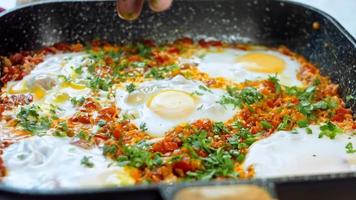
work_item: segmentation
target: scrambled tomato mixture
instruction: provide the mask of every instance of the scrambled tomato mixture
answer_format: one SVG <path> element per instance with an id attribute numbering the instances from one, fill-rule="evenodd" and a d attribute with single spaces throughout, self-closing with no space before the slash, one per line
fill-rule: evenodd
<path id="1" fill-rule="evenodd" d="M 38 107 L 21 108 L 16 117 L 2 115 L 1 119 L 12 136 L 1 142 L 0 150 L 11 144 L 15 139 L 35 135 L 40 130 L 53 129 L 56 136 L 77 138 L 74 143 L 84 148 L 90 148 L 94 145 L 102 146 L 103 154 L 128 170 L 137 183 L 147 183 L 172 182 L 184 180 L 202 180 L 235 178 L 246 179 L 254 176 L 253 168 L 245 169 L 241 166 L 250 145 L 278 130 L 292 130 L 298 127 L 307 127 L 311 124 L 322 124 L 322 134 L 331 138 L 342 131 L 355 130 L 356 125 L 350 109 L 346 108 L 344 102 L 338 95 L 338 86 L 330 82 L 329 77 L 321 76 L 317 68 L 285 47 L 274 49 L 301 62 L 301 69 L 298 73 L 298 78 L 308 87 L 302 88 L 282 86 L 276 77 L 272 76 L 267 80 L 236 83 L 220 78 L 211 78 L 208 74 L 201 72 L 192 64 L 177 65 L 177 57 L 186 57 L 193 54 L 197 48 L 228 47 L 243 49 L 250 49 L 249 45 L 229 44 L 218 41 L 200 41 L 196 43 L 187 37 L 168 44 L 158 45 L 149 40 L 127 45 L 114 45 L 96 40 L 89 44 L 57 44 L 36 52 L 23 52 L 1 58 L 2 69 L 1 81 L 5 86 L 9 81 L 20 80 L 41 62 L 46 55 L 62 52 L 87 52 L 95 62 L 88 68 L 94 78 L 88 85 L 93 91 L 93 95 L 82 99 L 71 99 L 72 103 L 76 106 L 77 112 L 69 118 L 65 119 L 38 115 Z M 126 90 L 135 90 L 135 84 L 148 80 L 170 78 L 180 74 L 188 79 L 200 80 L 210 88 L 224 88 L 228 93 L 218 102 L 222 104 L 231 104 L 241 109 L 234 117 L 226 122 L 215 122 L 208 119 L 202 119 L 189 124 L 180 124 L 166 133 L 164 138 L 154 143 L 148 143 L 153 137 L 149 135 L 144 127 L 138 127 L 130 122 L 130 116 L 120 115 L 120 109 L 113 104 L 105 107 L 94 98 L 97 91 L 104 90 L 110 93 L 113 84 L 132 83 Z M 29 104 L 34 100 L 32 94 L 8 94 L 3 89 L 0 100 L 0 113 Z M 5 167 L 0 159 L 0 176 L 6 176 Z M 91 134 L 90 129 L 98 123 L 100 128 L 95 134 Z M 97 117 L 93 118 L 94 112 L 98 113 Z"/>

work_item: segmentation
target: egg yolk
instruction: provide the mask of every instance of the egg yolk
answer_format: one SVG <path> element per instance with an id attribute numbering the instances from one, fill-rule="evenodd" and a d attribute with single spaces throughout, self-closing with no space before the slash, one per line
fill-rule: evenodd
<path id="1" fill-rule="evenodd" d="M 82 90 L 86 88 L 86 86 L 84 85 L 79 84 L 71 82 L 62 82 L 61 87 L 69 87 L 73 89 L 80 90 Z"/>
<path id="2" fill-rule="evenodd" d="M 137 105 L 144 102 L 145 98 L 145 95 L 142 93 L 138 93 L 134 94 L 129 94 L 126 100 L 127 103 L 131 105 Z"/>
<path id="3" fill-rule="evenodd" d="M 27 84 L 25 81 L 21 81 L 10 87 L 9 92 L 11 94 L 22 94 L 29 93 L 33 94 L 35 100 L 40 100 L 44 98 L 46 94 L 46 90 L 41 86 L 37 85 L 32 86 L 32 88 L 28 88 Z"/>
<path id="4" fill-rule="evenodd" d="M 63 103 L 70 99 L 70 96 L 66 93 L 61 93 L 59 94 L 54 98 L 54 102 L 57 103 Z"/>
<path id="5" fill-rule="evenodd" d="M 43 99 L 46 94 L 46 90 L 42 87 L 38 85 L 36 85 L 31 89 L 31 93 L 33 93 L 35 100 L 39 100 Z"/>
<path id="6" fill-rule="evenodd" d="M 273 55 L 265 53 L 249 53 L 244 55 L 237 58 L 237 62 L 240 63 L 244 63 L 246 69 L 253 72 L 264 73 L 282 73 L 285 68 L 285 61 Z"/>
<path id="7" fill-rule="evenodd" d="M 19 82 L 15 84 L 10 86 L 9 91 L 8 89 L 9 94 L 21 94 L 28 93 L 29 91 L 27 84 L 25 81 L 19 81 Z"/>
<path id="8" fill-rule="evenodd" d="M 160 92 L 152 97 L 147 103 L 148 108 L 155 113 L 160 116 L 167 119 L 178 119 L 187 117 L 192 114 L 195 109 L 196 105 L 195 99 L 188 93 L 182 91 L 169 90 Z"/>

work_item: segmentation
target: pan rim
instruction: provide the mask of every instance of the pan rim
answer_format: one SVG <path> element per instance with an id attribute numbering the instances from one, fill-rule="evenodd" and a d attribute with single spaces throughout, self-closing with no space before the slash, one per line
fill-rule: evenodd
<path id="1" fill-rule="evenodd" d="M 276 183 L 289 182 L 325 180 L 329 180 L 347 178 L 356 178 L 356 172 L 346 172 L 342 173 L 315 175 L 291 176 L 274 178 L 255 178 L 248 180 L 238 180 L 216 181 L 201 181 L 187 182 L 168 184 L 160 184 L 140 185 L 124 186 L 105 188 L 94 188 L 64 189 L 26 189 L 8 186 L 0 182 L 0 191 L 9 193 L 27 195 L 37 195 L 41 196 L 54 195 L 87 194 L 114 192 L 127 192 L 140 190 L 141 191 L 153 191 L 172 186 L 176 187 L 199 186 L 210 184 L 211 185 L 234 184 L 248 184 L 263 185 L 267 183 Z M 297 2 L 284 0 L 276 0 L 276 2 L 289 4 L 302 7 L 307 10 L 314 12 L 320 15 L 330 22 L 341 34 L 345 36 L 350 43 L 356 48 L 356 40 L 336 19 L 325 12 L 312 6 Z M 104 0 L 100 1 L 96 0 L 70 0 L 66 1 L 54 0 L 44 2 L 37 2 L 24 5 L 4 11 L 0 15 L 0 19 L 5 16 L 13 12 L 30 7 L 58 3 L 69 3 L 84 2 L 88 3 L 97 2 L 95 3 L 104 2 L 114 2 L 114 0 Z M 181 2 L 189 2 L 189 0 L 175 0 Z M 197 1 L 212 1 L 210 0 L 194 0 Z M 235 1 L 233 0 L 221 0 L 224 1 Z M 268 2 L 271 0 L 261 0 Z"/>

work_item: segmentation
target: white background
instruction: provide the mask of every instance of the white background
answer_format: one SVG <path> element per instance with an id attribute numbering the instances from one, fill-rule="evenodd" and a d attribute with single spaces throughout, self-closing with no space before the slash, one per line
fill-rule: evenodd
<path id="1" fill-rule="evenodd" d="M 328 13 L 339 21 L 355 38 L 356 36 L 356 0 L 293 0 L 304 3 L 309 4 L 322 10 Z M 15 7 L 16 3 L 16 0 L 0 0 L 0 7 L 6 8 L 7 9 Z M 27 0 L 25 1 L 29 1 L 31 0 Z M 21 0 L 24 1 L 26 0 Z"/>

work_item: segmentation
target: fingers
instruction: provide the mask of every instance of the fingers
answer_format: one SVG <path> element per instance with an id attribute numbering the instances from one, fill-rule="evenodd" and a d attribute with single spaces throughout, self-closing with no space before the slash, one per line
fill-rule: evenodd
<path id="1" fill-rule="evenodd" d="M 117 0 L 117 12 L 120 18 L 127 20 L 134 20 L 138 18 L 142 10 L 144 0 Z"/>
<path id="2" fill-rule="evenodd" d="M 117 0 L 117 12 L 119 16 L 123 19 L 128 20 L 134 20 L 138 18 L 142 10 L 144 0 Z M 152 10 L 156 12 L 160 12 L 169 9 L 173 1 L 174 0 L 149 0 L 149 5 Z"/>
<path id="3" fill-rule="evenodd" d="M 159 12 L 164 11 L 170 8 L 171 4 L 172 4 L 173 0 L 149 0 L 149 5 L 152 10 L 156 12 Z"/>

